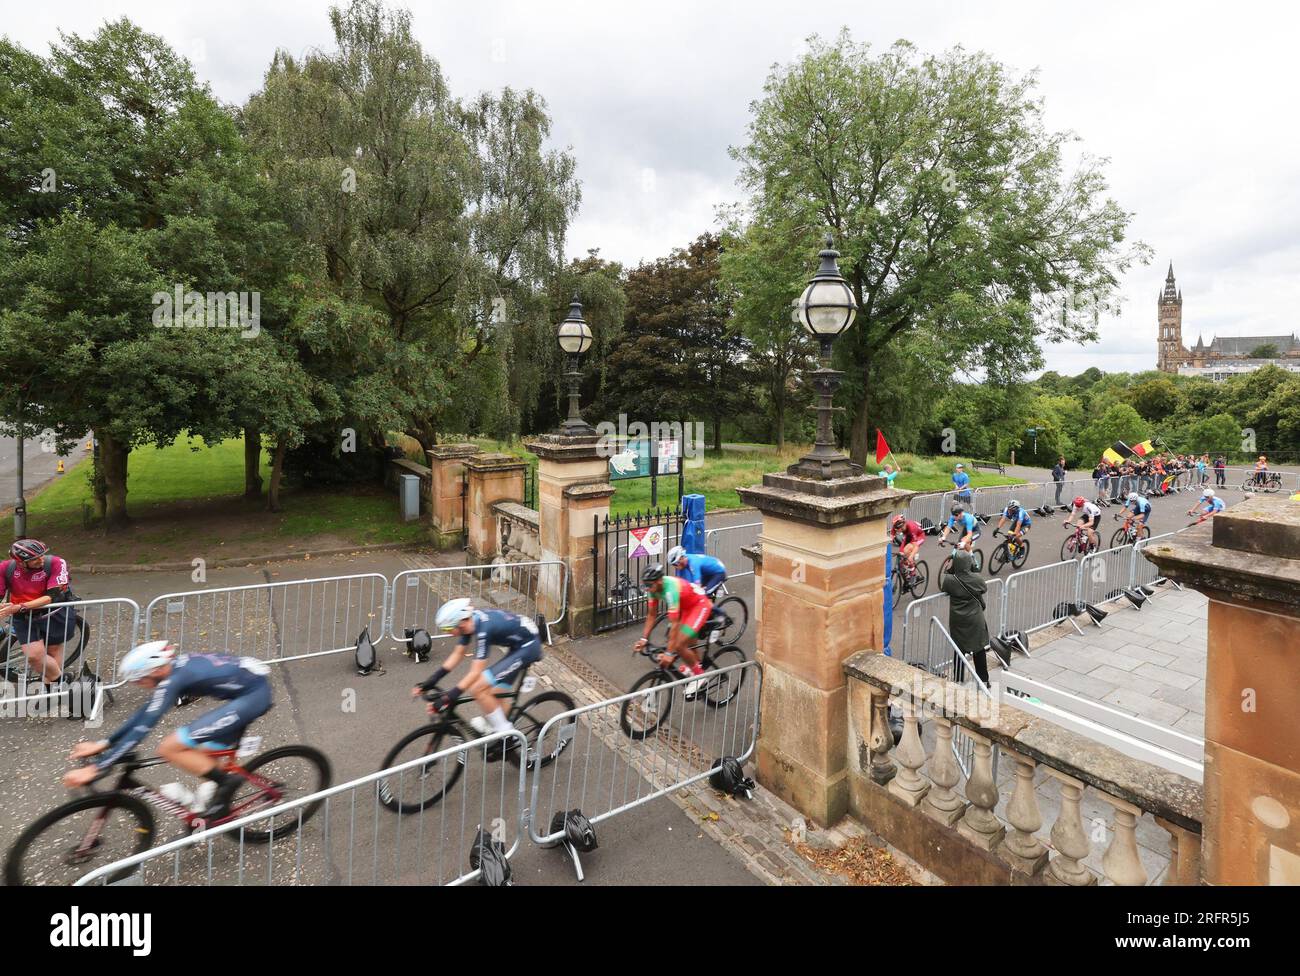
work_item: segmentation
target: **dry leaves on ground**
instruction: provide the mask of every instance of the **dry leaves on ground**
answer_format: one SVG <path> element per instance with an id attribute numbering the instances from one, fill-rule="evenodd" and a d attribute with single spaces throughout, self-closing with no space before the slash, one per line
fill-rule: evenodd
<path id="1" fill-rule="evenodd" d="M 855 885 L 888 886 L 912 885 L 916 883 L 887 851 L 869 844 L 865 839 L 857 838 L 848 842 L 844 847 L 829 850 L 815 848 L 805 844 L 796 845 L 797 851 L 821 870 L 846 876 Z"/>

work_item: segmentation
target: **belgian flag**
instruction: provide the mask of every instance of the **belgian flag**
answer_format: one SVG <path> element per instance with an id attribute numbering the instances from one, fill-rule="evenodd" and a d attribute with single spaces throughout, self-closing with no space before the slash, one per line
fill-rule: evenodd
<path id="1" fill-rule="evenodd" d="M 1102 456 L 1104 460 L 1112 464 L 1119 465 L 1126 459 L 1133 456 L 1135 452 L 1121 441 L 1116 441 L 1112 446 L 1104 451 Z"/>
<path id="2" fill-rule="evenodd" d="M 1145 457 L 1150 454 L 1154 453 L 1155 449 L 1152 441 L 1148 439 L 1139 444 L 1134 445 L 1132 448 L 1133 453 L 1139 457 Z"/>

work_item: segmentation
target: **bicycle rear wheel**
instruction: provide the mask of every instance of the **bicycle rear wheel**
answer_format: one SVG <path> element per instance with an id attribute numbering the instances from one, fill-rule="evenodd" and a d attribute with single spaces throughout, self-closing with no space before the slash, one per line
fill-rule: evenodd
<path id="1" fill-rule="evenodd" d="M 54 885 L 67 886 L 95 869 L 143 852 L 152 845 L 155 827 L 152 811 L 141 799 L 115 792 L 85 796 L 66 803 L 43 815 L 21 834 L 9 852 L 5 865 L 5 881 L 10 886 Z M 133 869 L 123 869 L 103 879 L 108 883 L 123 880 Z"/>
<path id="2" fill-rule="evenodd" d="M 725 646 L 737 643 L 745 632 L 748 622 L 748 609 L 742 598 L 735 596 L 728 596 L 717 604 L 714 609 L 714 617 L 718 622 L 715 632 L 718 636 L 718 643 Z"/>
<path id="3" fill-rule="evenodd" d="M 397 813 L 413 814 L 441 801 L 454 786 L 464 771 L 466 760 L 465 752 L 461 752 L 454 757 L 413 767 L 379 781 L 378 798 L 384 806 Z M 386 769 L 463 744 L 465 740 L 451 723 L 440 722 L 418 728 L 401 739 L 388 753 L 380 768 Z"/>
<path id="4" fill-rule="evenodd" d="M 576 718 L 554 724 L 548 732 L 545 741 L 539 743 L 539 735 L 547 722 L 576 707 L 572 698 L 563 692 L 547 691 L 535 696 L 522 705 L 511 718 L 512 723 L 527 738 L 528 768 L 547 767 L 556 760 L 572 741 L 576 728 Z M 506 757 L 513 765 L 518 766 L 521 758 L 518 750 L 511 750 Z"/>
<path id="5" fill-rule="evenodd" d="M 709 707 L 718 708 L 728 705 L 740 691 L 745 675 L 745 669 L 711 677 L 706 683 L 704 691 L 705 702 Z M 723 647 L 715 653 L 710 655 L 710 663 L 712 668 L 720 670 L 735 665 L 742 664 L 746 659 L 745 653 L 738 647 L 730 645 Z"/>
<path id="6" fill-rule="evenodd" d="M 327 789 L 331 781 L 331 767 L 324 754 L 309 746 L 296 745 L 271 750 L 252 759 L 244 769 L 276 784 L 273 796 L 249 780 L 241 784 L 232 801 L 230 819 L 245 816 L 261 809 L 280 805 Z M 288 835 L 312 817 L 323 801 L 318 800 L 304 806 L 295 807 L 269 819 L 266 829 L 246 829 L 226 833 L 230 839 L 263 844 Z"/>
<path id="7" fill-rule="evenodd" d="M 633 740 L 640 741 L 654 734 L 666 720 L 671 710 L 675 689 L 664 689 L 660 687 L 676 680 L 675 675 L 658 668 L 639 678 L 630 691 L 643 693 L 625 701 L 620 710 L 620 724 L 624 733 Z"/>

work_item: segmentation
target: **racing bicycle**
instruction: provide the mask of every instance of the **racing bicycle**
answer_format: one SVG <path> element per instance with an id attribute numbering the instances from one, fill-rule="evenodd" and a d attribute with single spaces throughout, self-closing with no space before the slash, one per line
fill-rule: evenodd
<path id="1" fill-rule="evenodd" d="M 131 751 L 99 776 L 100 781 L 117 769 L 118 777 L 112 788 L 72 799 L 41 816 L 20 835 L 8 853 L 4 870 L 7 885 L 68 885 L 95 869 L 148 850 L 156 839 L 154 807 L 181 820 L 189 832 L 216 826 L 326 789 L 331 783 L 331 766 L 325 755 L 311 746 L 293 745 L 262 752 L 244 766 L 238 765 L 236 748 L 212 752 L 226 773 L 245 779 L 233 797 L 228 814 L 209 823 L 197 812 L 166 796 L 159 789 L 135 778 L 139 771 L 166 764 L 160 756 L 141 758 Z M 226 832 L 232 841 L 262 844 L 288 836 L 317 811 L 322 800 L 273 815 L 262 827 Z M 108 883 L 124 880 L 135 869 L 125 868 L 105 878 Z"/>
<path id="2" fill-rule="evenodd" d="M 1003 566 L 1009 564 L 1016 569 L 1021 569 L 1028 557 L 1030 549 L 1030 541 L 1022 535 L 1018 538 L 1007 534 L 994 548 L 990 558 L 989 567 L 990 574 L 997 575 Z M 994 535 L 998 536 L 1001 532 L 995 529 Z"/>
<path id="3" fill-rule="evenodd" d="M 1150 537 L 1150 529 L 1145 523 L 1141 523 L 1131 516 L 1124 519 L 1124 525 L 1116 529 L 1110 541 L 1110 548 L 1116 548 L 1127 545 L 1135 545 L 1138 541 Z M 1113 517 L 1117 522 L 1121 517 L 1117 514 Z"/>
<path id="4" fill-rule="evenodd" d="M 1064 538 L 1061 548 L 1061 561 L 1071 561 L 1077 557 L 1083 557 L 1099 550 L 1099 544 L 1091 543 L 1083 526 L 1077 525 L 1071 527 L 1073 531 Z"/>
<path id="5" fill-rule="evenodd" d="M 644 694 L 625 700 L 620 710 L 620 724 L 624 733 L 633 740 L 642 740 L 654 734 L 667 719 L 677 693 L 682 692 L 685 701 L 695 701 L 702 697 L 710 708 L 718 709 L 727 706 L 738 694 L 744 681 L 745 669 L 719 674 L 698 676 L 699 686 L 685 685 L 663 688 L 686 678 L 674 668 L 676 655 L 666 664 L 659 661 L 659 655 L 666 653 L 666 645 L 651 640 L 639 652 L 656 665 L 639 678 L 629 690 L 629 694 L 644 690 Z M 735 645 L 723 645 L 716 647 L 706 640 L 692 645 L 706 671 L 715 671 L 744 663 L 747 659 L 745 652 Z M 690 693 L 683 692 L 684 688 L 693 688 Z"/>
<path id="6" fill-rule="evenodd" d="M 907 566 L 901 557 L 896 557 L 892 574 L 892 608 L 896 609 L 899 605 L 902 593 L 906 591 L 915 600 L 922 598 L 927 591 L 930 579 L 929 565 L 923 560 L 916 558 L 911 566 Z"/>

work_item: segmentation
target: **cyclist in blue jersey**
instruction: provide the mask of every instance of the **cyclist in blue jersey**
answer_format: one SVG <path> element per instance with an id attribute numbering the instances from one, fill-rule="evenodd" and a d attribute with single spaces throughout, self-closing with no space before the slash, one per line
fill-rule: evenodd
<path id="1" fill-rule="evenodd" d="M 1226 508 L 1224 501 L 1218 497 L 1213 488 L 1205 488 L 1200 501 L 1187 511 L 1186 515 L 1192 515 L 1201 509 L 1201 514 L 1196 523 L 1204 522 Z"/>
<path id="2" fill-rule="evenodd" d="M 1032 521 L 1028 512 L 1021 507 L 1018 500 L 1012 499 L 1002 513 L 997 526 L 994 531 L 994 537 L 998 536 L 1004 525 L 1010 524 L 1009 535 L 1012 539 L 1019 540 L 1022 536 L 1032 525 Z"/>
<path id="3" fill-rule="evenodd" d="M 712 600 L 715 591 L 727 580 L 727 570 L 725 564 L 716 558 L 705 554 L 688 554 L 682 546 L 676 546 L 669 550 L 666 559 L 667 563 L 675 569 L 677 577 L 688 582 L 697 583 Z"/>
<path id="4" fill-rule="evenodd" d="M 956 547 L 970 552 L 974 542 L 980 537 L 981 533 L 978 521 L 973 514 L 966 512 L 962 504 L 952 505 L 951 514 L 940 535 L 940 543 L 945 540 L 949 531 L 955 531 L 960 540 L 956 543 Z"/>
<path id="5" fill-rule="evenodd" d="M 85 786 L 136 747 L 180 697 L 214 697 L 225 703 L 166 736 L 160 746 L 159 755 L 173 766 L 216 784 L 203 817 L 210 821 L 225 816 L 242 778 L 222 771 L 213 752 L 236 748 L 248 726 L 273 706 L 268 666 L 253 658 L 219 654 L 179 654 L 176 646 L 162 639 L 134 647 L 123 659 L 116 676 L 154 691 L 149 700 L 106 740 L 78 743 L 70 753 L 73 760 L 99 756 L 95 765 L 70 770 L 62 780 L 69 787 Z"/>
<path id="6" fill-rule="evenodd" d="M 1152 506 L 1148 499 L 1136 492 L 1129 492 L 1126 498 L 1126 515 L 1124 528 L 1127 532 L 1130 521 L 1136 521 L 1139 527 L 1139 535 L 1149 534 L 1148 522 L 1152 511 Z"/>
<path id="7" fill-rule="evenodd" d="M 471 695 L 485 714 L 470 719 L 470 723 L 481 735 L 512 730 L 513 726 L 508 720 L 496 691 L 509 689 L 523 668 L 542 659 L 542 648 L 538 626 L 534 619 L 499 610 L 475 610 L 467 597 L 447 601 L 436 614 L 436 625 L 440 630 L 459 636 L 456 645 L 442 664 L 426 681 L 412 689 L 413 698 L 434 689 L 461 661 L 472 644 L 473 661 L 468 673 L 449 691 L 445 691 L 428 706 L 431 715 L 450 707 L 463 693 Z M 492 646 L 504 648 L 506 654 L 490 669 L 486 662 Z"/>

